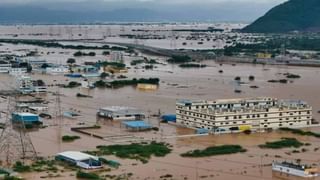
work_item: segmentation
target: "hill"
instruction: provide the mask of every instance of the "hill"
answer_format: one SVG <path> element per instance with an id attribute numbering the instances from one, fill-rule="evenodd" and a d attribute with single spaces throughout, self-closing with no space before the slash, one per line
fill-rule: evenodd
<path id="1" fill-rule="evenodd" d="M 273 8 L 264 15 L 251 24 L 246 27 L 242 30 L 243 32 L 256 33 L 284 33 L 292 31 L 320 31 L 320 0 L 290 0 Z"/>

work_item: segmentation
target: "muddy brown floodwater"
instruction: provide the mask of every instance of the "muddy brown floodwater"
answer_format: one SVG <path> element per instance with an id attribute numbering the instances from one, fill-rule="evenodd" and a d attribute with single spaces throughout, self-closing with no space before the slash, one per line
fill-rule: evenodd
<path id="1" fill-rule="evenodd" d="M 81 140 L 59 145 L 57 131 L 54 120 L 45 120 L 44 123 L 50 126 L 30 133 L 36 149 L 41 156 L 51 156 L 60 151 L 67 150 L 92 150 L 98 145 L 120 144 L 140 140 L 152 140 L 165 141 L 173 145 L 173 152 L 165 157 L 154 157 L 146 164 L 131 160 L 120 159 L 112 156 L 106 156 L 110 159 L 118 160 L 122 165 L 118 170 L 111 170 L 110 174 L 134 173 L 132 179 L 160 179 L 161 175 L 172 174 L 175 179 L 232 179 L 247 180 L 270 179 L 299 179 L 299 178 L 272 173 L 270 165 L 274 159 L 280 161 L 284 160 L 293 161 L 299 158 L 304 163 L 320 165 L 320 152 L 313 150 L 320 147 L 320 140 L 313 137 L 303 137 L 281 132 L 260 133 L 248 135 L 240 134 L 216 135 L 193 137 L 179 137 L 180 135 L 193 134 L 193 130 L 179 127 L 169 124 L 161 124 L 159 132 L 129 132 L 122 128 L 119 123 L 99 120 L 102 129 L 88 131 L 106 137 L 127 134 L 127 138 L 113 139 L 107 138 L 103 140 L 81 134 Z M 243 64 L 234 65 L 226 64 L 221 66 L 213 61 L 206 61 L 208 67 L 201 69 L 182 69 L 174 65 L 159 65 L 155 70 L 129 69 L 128 78 L 140 78 L 159 77 L 161 81 L 159 90 L 151 92 L 144 92 L 131 87 L 126 87 L 118 89 L 99 89 L 87 90 L 79 88 L 71 89 L 60 89 L 63 111 L 72 109 L 80 112 L 81 117 L 73 120 L 65 119 L 63 123 L 63 134 L 78 134 L 69 130 L 80 122 L 92 125 L 96 123 L 96 112 L 100 107 L 112 105 L 129 106 L 137 107 L 149 114 L 157 114 L 159 110 L 163 113 L 175 113 L 175 103 L 177 99 L 205 99 L 212 100 L 216 99 L 265 96 L 270 96 L 282 99 L 300 99 L 306 101 L 313 106 L 313 115 L 316 120 L 320 120 L 318 112 L 320 108 L 320 69 L 307 67 L 270 66 Z M 179 155 L 189 150 L 221 144 L 238 144 L 249 150 L 245 153 L 201 158 L 184 158 Z M 294 137 L 303 142 L 312 144 L 304 147 L 307 151 L 303 153 L 289 154 L 293 149 L 270 150 L 260 149 L 257 145 L 270 141 L 277 140 L 282 137 Z M 33 79 L 44 79 L 48 85 L 56 82 L 79 81 L 78 79 L 71 79 L 61 76 L 56 76 L 33 74 Z M 294 79 L 286 84 L 270 83 L 266 81 L 273 79 L 284 79 L 283 73 L 289 73 L 301 75 L 301 79 Z M 0 74 L 0 89 L 8 88 L 7 82 L 11 82 L 13 78 L 8 75 Z M 54 113 L 55 99 L 51 92 L 46 97 L 50 102 L 50 111 Z M 75 95 L 79 92 L 93 96 L 93 98 L 77 98 Z M 154 127 L 159 125 L 157 118 L 151 117 L 147 119 Z M 239 86 L 234 81 L 235 76 L 240 76 L 244 84 Z M 24 176 L 34 179 L 41 179 L 39 174 L 28 174 Z M 64 173 L 62 179 L 76 179 L 69 173 Z M 320 128 L 316 127 L 308 129 L 318 133 Z M 254 81 L 247 80 L 250 75 L 256 76 Z M 56 87 L 49 87 L 52 92 L 56 91 Z M 234 93 L 235 89 L 243 91 L 238 94 Z M 259 89 L 250 89 L 254 84 Z M 0 106 L 4 108 L 5 100 L 0 100 L 4 103 Z M 223 73 L 218 72 L 223 69 Z"/>

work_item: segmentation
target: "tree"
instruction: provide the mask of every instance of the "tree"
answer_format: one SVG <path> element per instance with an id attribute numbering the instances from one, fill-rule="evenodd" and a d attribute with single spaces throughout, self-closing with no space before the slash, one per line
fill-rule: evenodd
<path id="1" fill-rule="evenodd" d="M 46 63 L 42 64 L 41 67 L 42 69 L 46 69 L 47 67 L 51 67 Z"/>
<path id="2" fill-rule="evenodd" d="M 102 74 L 101 72 L 100 78 L 103 79 L 104 79 L 109 76 L 109 74 L 104 72 Z"/>
<path id="3" fill-rule="evenodd" d="M 69 58 L 67 61 L 68 64 L 72 64 L 76 63 L 76 60 L 73 58 Z"/>

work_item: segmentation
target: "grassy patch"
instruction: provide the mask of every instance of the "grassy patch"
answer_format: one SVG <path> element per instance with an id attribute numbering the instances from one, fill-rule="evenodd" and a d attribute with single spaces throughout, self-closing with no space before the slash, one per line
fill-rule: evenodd
<path id="1" fill-rule="evenodd" d="M 16 172 L 30 172 L 31 171 L 31 167 L 22 163 L 23 162 L 17 161 L 13 166 L 13 170 Z"/>
<path id="2" fill-rule="evenodd" d="M 179 67 L 184 68 L 204 68 L 208 65 L 202 64 L 188 63 L 184 64 L 180 64 Z"/>
<path id="3" fill-rule="evenodd" d="M 215 146 L 209 147 L 203 150 L 194 150 L 181 154 L 182 157 L 204 157 L 211 156 L 228 154 L 232 154 L 242 152 L 246 152 L 246 149 L 243 148 L 239 145 L 223 145 L 219 146 Z"/>
<path id="4" fill-rule="evenodd" d="M 298 129 L 284 128 L 280 128 L 281 131 L 285 131 L 290 132 L 294 134 L 296 134 L 304 136 L 311 136 L 315 137 L 320 138 L 320 134 L 318 133 L 313 132 L 309 131 L 305 131 Z"/>
<path id="5" fill-rule="evenodd" d="M 191 57 L 186 55 L 182 56 L 178 55 L 174 55 L 167 61 L 170 63 L 174 63 L 178 64 L 183 63 L 188 63 L 192 61 L 192 58 Z"/>
<path id="6" fill-rule="evenodd" d="M 265 144 L 261 145 L 258 146 L 261 148 L 267 148 L 274 149 L 289 148 L 291 147 L 298 148 L 304 145 L 303 143 L 294 138 L 281 138 L 281 140 L 270 142 L 266 142 Z"/>
<path id="7" fill-rule="evenodd" d="M 32 164 L 31 167 L 32 171 L 41 172 L 46 171 L 57 172 L 58 170 L 58 169 L 55 165 L 55 161 L 53 160 L 38 160 Z"/>
<path id="8" fill-rule="evenodd" d="M 74 136 L 66 135 L 62 137 L 62 141 L 65 142 L 72 142 L 78 139 L 80 139 L 80 137 L 78 136 Z"/>
<path id="9" fill-rule="evenodd" d="M 100 176 L 94 173 L 87 173 L 82 171 L 78 171 L 76 175 L 77 178 L 82 179 L 95 180 L 99 180 L 101 179 Z"/>
<path id="10" fill-rule="evenodd" d="M 171 151 L 168 144 L 162 143 L 158 143 L 153 141 L 153 142 L 145 144 L 139 144 L 135 143 L 127 145 L 119 145 L 101 146 L 97 146 L 97 151 L 93 152 L 94 154 L 99 155 L 114 155 L 118 157 L 123 158 L 134 159 L 139 160 L 144 163 L 147 163 L 149 159 L 150 159 L 152 155 L 159 157 L 163 157 L 170 153 Z"/>
<path id="11" fill-rule="evenodd" d="M 73 81 L 69 82 L 69 84 L 62 86 L 65 88 L 73 88 L 81 86 L 81 83 L 75 82 L 76 81 Z"/>

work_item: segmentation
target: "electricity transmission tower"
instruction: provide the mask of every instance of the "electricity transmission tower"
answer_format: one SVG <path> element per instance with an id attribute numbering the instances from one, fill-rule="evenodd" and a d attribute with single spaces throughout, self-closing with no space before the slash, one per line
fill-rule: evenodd
<path id="1" fill-rule="evenodd" d="M 19 97 L 18 96 L 12 97 L 8 96 L 8 104 L 6 113 L 5 118 L 5 123 L 2 131 L 0 137 L 0 160 L 5 164 L 9 166 L 15 162 L 18 161 L 30 160 L 34 160 L 37 158 L 37 154 L 30 137 L 26 130 L 25 125 L 23 121 L 19 122 L 13 122 L 11 118 L 13 112 L 18 112 L 16 107 L 16 103 Z"/>
<path id="2" fill-rule="evenodd" d="M 60 91 L 58 86 L 58 89 L 56 93 L 55 111 L 55 116 L 57 128 L 57 136 L 59 152 L 61 151 L 61 145 L 62 141 L 61 143 L 62 133 L 62 126 L 63 120 L 61 104 L 61 100 L 60 95 L 61 97 Z"/>

